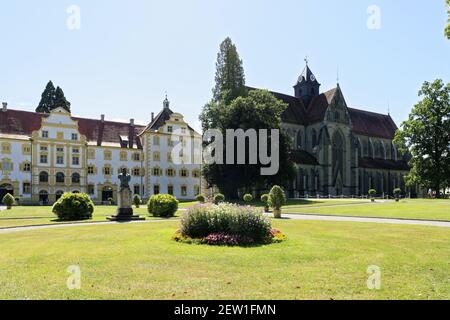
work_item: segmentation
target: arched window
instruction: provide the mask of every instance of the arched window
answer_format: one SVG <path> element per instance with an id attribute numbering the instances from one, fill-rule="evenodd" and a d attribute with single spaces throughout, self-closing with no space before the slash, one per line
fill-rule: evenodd
<path id="1" fill-rule="evenodd" d="M 48 173 L 44 171 L 40 173 L 39 176 L 39 182 L 44 183 L 48 183 L 49 179 L 48 178 Z"/>
<path id="2" fill-rule="evenodd" d="M 300 129 L 297 133 L 297 149 L 300 149 L 298 150 L 302 149 L 303 144 L 302 141 L 302 133 Z"/>
<path id="3" fill-rule="evenodd" d="M 80 175 L 77 173 L 73 173 L 72 176 L 72 183 L 80 183 Z"/>
<path id="4" fill-rule="evenodd" d="M 392 159 L 396 161 L 397 161 L 398 156 L 397 152 L 397 148 L 395 147 L 394 143 L 391 143 L 391 149 Z"/>
<path id="5" fill-rule="evenodd" d="M 374 158 L 374 147 L 372 142 L 370 138 L 368 141 L 368 157 L 373 158 Z"/>
<path id="6" fill-rule="evenodd" d="M 332 158 L 333 172 L 336 176 L 339 171 L 341 174 L 341 176 L 344 176 L 344 160 L 345 144 L 344 139 L 342 135 L 338 130 L 334 135 L 332 141 Z"/>
<path id="7" fill-rule="evenodd" d="M 58 172 L 56 175 L 56 183 L 64 183 L 65 181 L 65 177 L 64 173 Z"/>

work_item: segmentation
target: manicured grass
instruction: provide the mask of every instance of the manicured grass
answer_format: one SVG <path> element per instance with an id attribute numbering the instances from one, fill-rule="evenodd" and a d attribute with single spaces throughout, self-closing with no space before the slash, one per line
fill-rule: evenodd
<path id="1" fill-rule="evenodd" d="M 300 213 L 315 214 L 338 215 L 352 216 L 375 217 L 401 218 L 410 219 L 445 220 L 450 221 L 450 200 L 434 200 L 412 199 L 406 199 L 399 202 L 390 201 L 386 202 L 378 201 L 374 203 L 347 205 L 341 205 L 318 207 L 287 207 L 283 208 L 283 213 Z"/>
<path id="2" fill-rule="evenodd" d="M 249 248 L 213 247 L 182 244 L 172 241 L 171 236 L 178 226 L 178 222 L 172 221 L 139 224 L 91 226 L 38 230 L 0 235 L 0 299 L 250 299 L 450 299 L 450 281 L 448 276 L 450 256 L 450 228 L 352 223 L 281 220 L 273 223 L 290 237 L 285 243 Z M 78 265 L 81 269 L 81 290 L 68 291 L 66 284 L 69 275 L 66 271 L 70 265 Z M 366 284 L 368 276 L 367 268 L 372 265 L 381 267 L 381 290 L 369 290 Z"/>
<path id="3" fill-rule="evenodd" d="M 52 213 L 52 207 L 46 206 L 42 206 L 22 207 L 13 207 L 12 210 L 6 210 L 0 211 L 0 228 L 36 225 L 67 223 L 71 223 L 69 222 L 59 221 L 54 213 Z M 106 221 L 106 217 L 116 214 L 117 206 L 96 206 L 92 219 L 90 220 L 76 221 L 79 222 L 86 223 L 93 222 Z M 140 215 L 148 220 L 157 219 L 161 218 L 155 218 L 149 215 L 146 204 L 137 209 L 133 207 L 135 213 Z M 182 202 L 179 207 L 181 209 L 187 208 L 195 204 L 197 202 Z M 181 212 L 180 210 L 176 216 L 180 216 Z"/>

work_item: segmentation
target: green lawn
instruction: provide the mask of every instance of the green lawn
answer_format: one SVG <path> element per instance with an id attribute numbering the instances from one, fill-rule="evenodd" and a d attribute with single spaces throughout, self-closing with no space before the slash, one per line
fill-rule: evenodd
<path id="1" fill-rule="evenodd" d="M 359 223 L 325 222 L 283 220 L 274 222 L 274 226 L 283 230 L 290 237 L 285 243 L 249 248 L 212 247 L 182 244 L 172 241 L 171 237 L 179 222 L 171 221 L 156 223 L 92 226 L 38 230 L 0 235 L 0 299 L 257 299 L 450 299 L 450 261 L 450 228 Z M 369 265 L 377 265 L 382 269 L 381 290 L 369 290 L 366 285 L 368 275 L 366 271 Z M 81 290 L 71 291 L 67 289 L 66 282 L 69 275 L 66 271 L 69 265 L 79 265 L 81 269 Z"/>
<path id="2" fill-rule="evenodd" d="M 43 207 L 41 206 L 33 206 L 29 207 L 13 207 L 12 210 L 6 210 L 0 211 L 0 228 L 26 226 L 65 223 L 69 222 L 62 222 L 57 219 L 56 215 L 52 213 L 52 208 L 48 206 Z M 92 220 L 82 221 L 78 221 L 84 223 L 106 221 L 106 217 L 116 214 L 117 206 L 95 206 L 95 209 Z M 158 219 L 148 215 L 147 208 L 144 204 L 138 209 L 134 208 L 134 212 L 148 219 Z M 182 202 L 179 206 L 180 209 L 184 209 L 195 204 L 197 202 Z M 182 211 L 180 211 L 177 214 L 178 217 Z"/>
<path id="3" fill-rule="evenodd" d="M 412 219 L 445 220 L 450 221 L 450 200 L 434 200 L 412 199 L 406 199 L 397 203 L 393 201 L 385 202 L 378 201 L 374 203 L 360 204 L 357 203 L 352 205 L 347 204 L 317 207 L 308 206 L 286 207 L 283 210 L 284 213 L 298 213 L 315 214 L 338 215 L 352 216 L 375 217 L 401 218 Z"/>

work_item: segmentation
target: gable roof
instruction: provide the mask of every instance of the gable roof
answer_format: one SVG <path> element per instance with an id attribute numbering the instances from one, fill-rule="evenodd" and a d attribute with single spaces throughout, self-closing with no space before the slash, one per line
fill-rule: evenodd
<path id="1" fill-rule="evenodd" d="M 353 125 L 353 132 L 357 134 L 382 138 L 389 139 L 393 139 L 398 128 L 390 116 L 391 115 L 386 115 L 352 108 L 348 108 L 349 112 Z"/>
<path id="2" fill-rule="evenodd" d="M 271 92 L 275 97 L 288 104 L 288 107 L 282 115 L 282 121 L 286 123 L 291 123 L 303 125 L 311 125 L 323 121 L 327 110 L 336 94 L 340 90 L 339 86 L 314 97 L 309 105 L 305 108 L 302 100 L 292 96 L 275 92 Z M 347 107 L 353 127 L 353 132 L 357 134 L 389 139 L 394 138 L 397 127 L 390 115 L 386 115 Z M 250 90 L 257 90 L 256 88 L 246 87 Z"/>
<path id="3" fill-rule="evenodd" d="M 99 120 L 75 117 L 70 118 L 78 122 L 79 133 L 87 137 L 88 142 L 94 143 L 99 146 L 103 145 L 118 146 L 125 148 L 135 148 L 142 149 L 142 145 L 140 140 L 137 136 L 139 132 L 143 130 L 144 126 L 132 125 L 129 123 L 125 123 Z M 0 133 L 5 134 L 22 135 L 31 136 L 33 132 L 40 129 L 42 119 L 50 116 L 47 114 L 9 109 L 5 112 L 0 110 Z M 124 145 L 121 135 L 128 137 L 127 145 Z"/>
<path id="4" fill-rule="evenodd" d="M 326 112 L 334 97 L 336 92 L 337 92 L 338 88 L 334 88 L 317 96 L 313 98 L 310 104 L 307 109 L 308 120 L 309 124 L 313 124 L 318 122 L 323 121 Z"/>
<path id="5" fill-rule="evenodd" d="M 164 126 L 165 122 L 169 120 L 171 116 L 174 112 L 167 107 L 168 108 L 163 108 L 163 109 L 153 120 L 149 125 L 145 127 L 143 131 L 156 131 L 163 126 Z"/>

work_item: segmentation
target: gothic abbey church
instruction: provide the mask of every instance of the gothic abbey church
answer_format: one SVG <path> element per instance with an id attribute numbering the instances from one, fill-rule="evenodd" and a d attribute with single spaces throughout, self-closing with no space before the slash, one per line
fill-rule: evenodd
<path id="1" fill-rule="evenodd" d="M 317 196 L 338 196 L 342 195 L 351 196 L 367 195 L 369 189 L 376 189 L 379 195 L 392 195 L 395 188 L 401 188 L 406 195 L 417 196 L 417 188 L 406 188 L 404 181 L 404 176 L 409 170 L 407 158 L 399 153 L 393 141 L 397 127 L 390 116 L 351 108 L 348 107 L 339 84 L 333 89 L 320 94 L 320 84 L 307 64 L 294 87 L 294 96 L 271 92 L 279 99 L 285 102 L 289 106 L 282 116 L 282 126 L 291 138 L 293 142 L 293 159 L 296 165 L 296 180 L 286 185 L 290 197 Z"/>

